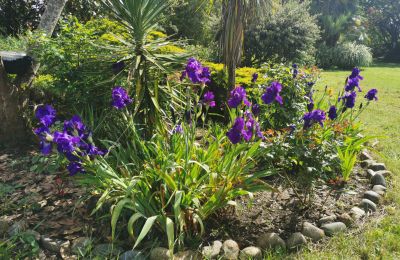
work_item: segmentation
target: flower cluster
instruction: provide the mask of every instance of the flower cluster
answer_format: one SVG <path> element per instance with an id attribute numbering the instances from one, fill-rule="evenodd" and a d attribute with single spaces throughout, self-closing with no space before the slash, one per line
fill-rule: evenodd
<path id="1" fill-rule="evenodd" d="M 323 126 L 323 122 L 325 121 L 326 117 L 325 112 L 319 109 L 305 114 L 303 118 L 304 122 L 304 128 L 310 128 L 313 124 L 318 123 L 322 126 Z"/>
<path id="2" fill-rule="evenodd" d="M 293 78 L 296 78 L 298 74 L 298 65 L 297 64 L 293 64 L 292 66 L 293 70 Z"/>
<path id="3" fill-rule="evenodd" d="M 227 133 L 226 135 L 233 144 L 235 144 L 239 143 L 242 139 L 246 141 L 246 142 L 250 142 L 253 138 L 253 136 L 257 136 L 259 138 L 264 139 L 264 137 L 260 129 L 260 125 L 259 124 L 253 117 L 252 113 L 248 111 L 246 111 L 244 117 L 237 117 L 232 127 Z"/>
<path id="4" fill-rule="evenodd" d="M 337 110 L 336 106 L 332 105 L 329 110 L 328 112 L 328 116 L 331 120 L 335 120 L 337 117 Z"/>
<path id="5" fill-rule="evenodd" d="M 238 86 L 230 92 L 230 96 L 228 102 L 228 106 L 231 108 L 236 108 L 243 103 L 247 106 L 249 106 L 251 105 L 249 101 L 247 99 L 247 94 L 245 89 L 241 86 Z"/>
<path id="6" fill-rule="evenodd" d="M 377 95 L 378 91 L 377 89 L 372 89 L 368 91 L 365 97 L 368 101 L 372 101 L 375 100 L 377 101 L 378 99 L 376 95 Z"/>
<path id="7" fill-rule="evenodd" d="M 216 106 L 216 102 L 214 101 L 215 97 L 213 92 L 211 91 L 207 91 L 204 95 L 202 101 L 202 103 L 209 107 L 214 107 Z"/>
<path id="8" fill-rule="evenodd" d="M 347 91 L 354 91 L 356 87 L 358 88 L 359 92 L 362 92 L 361 88 L 359 84 L 360 80 L 363 80 L 363 78 L 360 74 L 360 69 L 356 68 L 355 67 L 352 71 L 351 75 L 348 77 L 347 82 L 345 89 Z"/>
<path id="9" fill-rule="evenodd" d="M 59 153 L 64 155 L 69 161 L 67 168 L 71 175 L 74 175 L 78 173 L 84 173 L 84 171 L 80 157 L 87 156 L 91 157 L 99 155 L 103 155 L 106 154 L 93 144 L 92 137 L 91 139 L 92 134 L 83 123 L 80 117 L 76 115 L 69 120 L 65 121 L 63 125 L 62 131 L 57 131 L 51 132 L 50 126 L 51 128 L 56 120 L 56 112 L 54 108 L 49 105 L 37 107 L 35 114 L 41 125 L 33 132 L 39 137 L 40 141 L 41 150 L 44 155 L 50 154 L 52 150 L 53 144 L 55 144 Z"/>
<path id="10" fill-rule="evenodd" d="M 132 103 L 133 101 L 129 96 L 127 92 L 124 88 L 120 86 L 116 86 L 112 91 L 112 106 L 119 110 L 124 108 L 128 105 Z"/>
<path id="11" fill-rule="evenodd" d="M 270 104 L 276 101 L 280 104 L 283 105 L 283 99 L 280 95 L 280 93 L 282 90 L 282 85 L 278 82 L 272 82 L 272 83 L 270 86 L 266 88 L 266 92 L 263 94 L 261 98 L 265 104 Z"/>
<path id="12" fill-rule="evenodd" d="M 181 82 L 184 78 L 188 77 L 191 82 L 197 84 L 201 83 L 202 84 L 206 84 L 210 82 L 211 80 L 211 73 L 209 68 L 207 67 L 203 67 L 201 63 L 194 58 L 190 58 L 187 64 L 185 69 L 182 73 L 181 78 Z"/>

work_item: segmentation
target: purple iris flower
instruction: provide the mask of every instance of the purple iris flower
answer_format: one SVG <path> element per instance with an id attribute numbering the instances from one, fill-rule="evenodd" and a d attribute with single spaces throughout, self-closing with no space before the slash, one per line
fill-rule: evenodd
<path id="1" fill-rule="evenodd" d="M 304 121 L 304 128 L 308 128 L 312 126 L 315 123 L 319 123 L 322 127 L 323 125 L 323 123 L 326 118 L 325 112 L 321 110 L 315 110 L 313 111 L 308 113 L 304 115 L 303 119 Z"/>
<path id="2" fill-rule="evenodd" d="M 355 106 L 355 102 L 357 95 L 355 91 L 351 91 L 353 92 L 346 92 L 343 97 L 339 98 L 340 101 L 342 99 L 345 104 L 346 107 L 349 108 L 353 108 Z"/>
<path id="3" fill-rule="evenodd" d="M 331 120 L 335 120 L 337 117 L 337 110 L 336 106 L 332 105 L 329 110 L 328 112 L 328 116 Z"/>
<path id="4" fill-rule="evenodd" d="M 73 136 L 75 129 L 80 137 L 81 136 L 86 132 L 86 127 L 83 123 L 81 119 L 78 115 L 74 115 L 71 119 L 64 122 L 64 126 L 63 130 L 69 134 Z"/>
<path id="5" fill-rule="evenodd" d="M 242 137 L 242 132 L 244 128 L 245 122 L 243 118 L 241 117 L 237 117 L 239 118 L 236 118 L 235 122 L 231 129 L 226 134 L 230 141 L 234 144 L 236 144 L 240 142 Z"/>
<path id="6" fill-rule="evenodd" d="M 247 99 L 247 97 L 246 99 L 247 94 L 245 90 L 242 86 L 238 86 L 230 92 L 230 97 L 228 101 L 228 106 L 232 108 L 237 108 L 243 101 L 246 106 L 250 106 L 251 105 Z"/>
<path id="7" fill-rule="evenodd" d="M 112 105 L 117 109 L 122 109 L 133 102 L 133 101 L 128 95 L 126 90 L 120 86 L 117 86 L 113 89 L 112 94 L 112 98 L 113 100 Z"/>
<path id="8" fill-rule="evenodd" d="M 69 135 L 68 133 L 64 132 L 60 132 L 56 131 L 54 134 L 54 142 L 57 144 L 59 152 L 66 153 L 71 153 L 74 151 L 75 151 L 77 145 L 80 141 L 80 138 L 75 136 Z"/>
<path id="9" fill-rule="evenodd" d="M 259 74 L 258 73 L 254 73 L 252 76 L 252 78 L 251 82 L 254 83 L 256 82 L 259 76 Z"/>
<path id="10" fill-rule="evenodd" d="M 70 176 L 73 176 L 79 173 L 84 173 L 85 171 L 83 167 L 82 168 L 82 163 L 78 161 L 76 162 L 77 161 L 73 161 L 68 164 L 67 168 L 70 174 Z"/>
<path id="11" fill-rule="evenodd" d="M 260 114 L 261 110 L 260 105 L 256 103 L 254 104 L 253 104 L 251 108 L 252 110 L 252 112 L 254 116 L 258 116 Z"/>
<path id="12" fill-rule="evenodd" d="M 214 107 L 216 106 L 216 102 L 214 100 L 215 97 L 213 92 L 209 91 L 208 91 L 204 94 L 203 99 L 203 103 L 210 107 Z"/>
<path id="13" fill-rule="evenodd" d="M 363 78 L 360 74 L 360 70 L 358 68 L 354 68 L 352 71 L 351 75 L 348 77 L 347 82 L 345 89 L 347 91 L 355 91 L 353 90 L 357 87 L 360 93 L 362 91 L 360 86 L 359 85 L 360 80 L 363 80 Z"/>
<path id="14" fill-rule="evenodd" d="M 296 78 L 298 74 L 298 65 L 296 64 L 294 64 L 292 65 L 293 69 L 293 78 Z"/>
<path id="15" fill-rule="evenodd" d="M 366 99 L 370 101 L 375 100 L 377 101 L 378 99 L 376 95 L 377 95 L 378 91 L 377 89 L 372 89 L 368 91 L 365 97 Z"/>
<path id="16" fill-rule="evenodd" d="M 308 112 L 311 112 L 314 108 L 314 103 L 312 100 L 311 102 L 307 104 L 307 108 Z"/>
<path id="17" fill-rule="evenodd" d="M 52 149 L 52 145 L 51 141 L 53 138 L 48 127 L 44 126 L 42 127 L 40 127 L 34 130 L 34 133 L 39 137 L 40 141 L 40 149 L 43 155 L 48 155 L 51 153 Z"/>
<path id="18" fill-rule="evenodd" d="M 210 82 L 211 74 L 211 73 L 208 67 L 203 67 L 201 63 L 194 58 L 190 58 L 187 63 L 185 70 L 182 72 L 181 79 L 182 80 L 187 77 L 188 77 L 190 81 L 196 84 L 201 83 L 206 84 Z"/>
<path id="19" fill-rule="evenodd" d="M 56 116 L 56 110 L 50 105 L 42 105 L 37 108 L 35 113 L 35 117 L 39 120 L 41 124 L 47 127 L 49 127 L 55 122 Z"/>
<path id="20" fill-rule="evenodd" d="M 184 132 L 183 128 L 181 124 L 178 124 L 178 126 L 177 124 L 173 130 L 173 134 L 182 134 Z"/>
<path id="21" fill-rule="evenodd" d="M 281 84 L 277 82 L 273 82 L 266 90 L 266 91 L 262 96 L 261 98 L 265 104 L 270 104 L 274 101 L 276 101 L 280 104 L 283 105 L 283 100 L 281 96 L 280 97 L 280 93 L 282 90 L 282 86 Z"/>

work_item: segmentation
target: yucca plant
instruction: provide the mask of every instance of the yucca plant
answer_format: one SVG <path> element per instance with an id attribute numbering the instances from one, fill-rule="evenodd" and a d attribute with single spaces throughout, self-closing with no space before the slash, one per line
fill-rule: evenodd
<path id="1" fill-rule="evenodd" d="M 129 39 L 118 39 L 125 47 L 120 47 L 114 48 L 115 52 L 124 58 L 120 60 L 125 62 L 129 71 L 128 81 L 133 83 L 130 90 L 135 96 L 135 105 L 134 114 L 140 119 L 142 124 L 147 124 L 154 125 L 161 121 L 161 116 L 166 114 L 162 102 L 171 101 L 171 99 L 180 100 L 177 95 L 168 85 L 164 87 L 165 83 L 165 75 L 172 72 L 172 68 L 178 64 L 182 64 L 186 56 L 178 53 L 165 54 L 160 50 L 164 47 L 172 43 L 165 38 L 161 38 L 156 40 L 149 38 L 150 33 L 157 28 L 160 17 L 169 7 L 169 2 L 162 0 L 103 0 L 104 5 L 110 10 L 113 16 L 118 21 L 126 27 L 130 34 Z"/>
<path id="2" fill-rule="evenodd" d="M 92 187 L 102 194 L 97 206 L 97 210 L 106 202 L 113 204 L 111 215 L 112 237 L 115 237 L 118 221 L 122 215 L 130 217 L 127 226 L 128 233 L 135 240 L 134 248 L 148 235 L 155 232 L 162 233 L 172 253 L 175 247 L 181 247 L 187 239 L 197 237 L 204 233 L 204 221 L 211 215 L 228 204 L 233 204 L 234 199 L 243 195 L 250 195 L 255 191 L 272 189 L 260 179 L 271 174 L 270 170 L 256 168 L 256 162 L 262 152 L 260 142 L 233 145 L 227 140 L 224 130 L 217 126 L 213 126 L 210 132 L 204 136 L 201 143 L 196 142 L 190 125 L 185 126 L 182 133 L 173 133 L 167 138 L 163 135 L 156 134 L 149 140 L 145 141 L 141 139 L 141 135 L 131 119 L 127 118 L 129 137 L 124 147 L 118 146 L 111 147 L 109 155 L 103 158 L 85 162 L 85 169 L 93 174 L 79 176 L 81 182 Z"/>

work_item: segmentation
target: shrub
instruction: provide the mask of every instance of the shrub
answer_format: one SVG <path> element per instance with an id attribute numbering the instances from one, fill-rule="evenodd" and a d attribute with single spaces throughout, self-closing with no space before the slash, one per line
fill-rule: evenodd
<path id="1" fill-rule="evenodd" d="M 328 68 L 336 66 L 343 69 L 349 69 L 355 67 L 362 67 L 371 65 L 373 61 L 371 50 L 366 45 L 360 44 L 347 42 L 339 44 L 335 47 L 331 48 L 325 45 L 321 45 L 318 51 L 317 60 L 318 65 L 324 68 Z"/>
<path id="2" fill-rule="evenodd" d="M 298 1 L 290 1 L 281 6 L 274 14 L 265 17 L 255 24 L 254 24 L 246 31 L 245 40 L 245 64 L 250 65 L 256 64 L 260 65 L 265 62 L 273 60 L 280 62 L 293 62 L 305 64 L 313 64 L 315 52 L 315 44 L 319 37 L 319 30 L 317 25 L 315 16 L 311 16 L 308 11 L 309 9 L 309 2 L 307 1 L 299 4 Z"/>

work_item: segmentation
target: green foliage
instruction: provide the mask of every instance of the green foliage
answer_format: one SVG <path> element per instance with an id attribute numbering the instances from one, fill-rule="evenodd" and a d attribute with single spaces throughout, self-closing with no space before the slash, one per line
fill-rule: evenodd
<path id="1" fill-rule="evenodd" d="M 361 44 L 346 42 L 339 44 L 333 48 L 328 47 L 322 44 L 318 52 L 318 65 L 324 68 L 328 68 L 336 66 L 345 69 L 349 69 L 355 67 L 363 67 L 368 66 L 372 64 L 373 59 L 371 51 L 367 46 Z"/>
<path id="2" fill-rule="evenodd" d="M 6 37 L 0 36 L 0 50 L 5 51 L 25 51 L 26 49 L 27 41 L 28 41 L 26 37 Z"/>
<path id="3" fill-rule="evenodd" d="M 305 64 L 313 64 L 316 42 L 319 38 L 319 29 L 316 23 L 316 17 L 309 14 L 309 2 L 306 1 L 300 4 L 295 1 L 289 1 L 278 8 L 276 12 L 270 16 L 266 16 L 252 24 L 250 28 L 246 31 L 245 40 L 245 61 L 247 65 L 255 64 L 259 65 L 265 62 L 272 60 L 287 62 L 293 62 Z"/>

